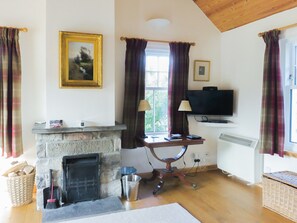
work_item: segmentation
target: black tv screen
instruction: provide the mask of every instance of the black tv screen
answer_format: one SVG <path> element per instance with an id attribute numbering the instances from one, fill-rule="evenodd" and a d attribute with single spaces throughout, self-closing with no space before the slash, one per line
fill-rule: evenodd
<path id="1" fill-rule="evenodd" d="M 189 113 L 191 114 L 204 115 L 217 115 L 232 116 L 233 114 L 233 90 L 190 90 L 188 91 L 187 92 L 187 97 L 190 103 L 192 110 L 193 111 Z"/>

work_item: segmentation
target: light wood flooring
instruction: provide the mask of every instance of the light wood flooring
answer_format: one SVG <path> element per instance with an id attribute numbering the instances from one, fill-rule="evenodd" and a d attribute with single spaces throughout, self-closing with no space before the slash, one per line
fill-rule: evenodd
<path id="1" fill-rule="evenodd" d="M 195 190 L 187 186 L 183 185 L 176 179 L 171 179 L 165 182 L 164 190 L 155 197 L 152 193 L 152 188 L 156 183 L 140 184 L 139 200 L 131 202 L 122 201 L 127 209 L 133 209 L 142 208 L 177 202 L 203 223 L 290 223 L 293 222 L 269 210 L 262 207 L 262 189 L 257 186 L 248 186 L 243 182 L 235 178 L 227 176 L 218 171 L 199 172 L 194 176 L 186 178 L 197 184 L 198 188 Z M 0 192 L 0 222 L 5 223 L 37 223 L 41 222 L 41 213 L 37 211 L 35 202 L 25 206 L 16 208 L 12 208 L 2 200 L 8 197 L 7 192 Z"/>

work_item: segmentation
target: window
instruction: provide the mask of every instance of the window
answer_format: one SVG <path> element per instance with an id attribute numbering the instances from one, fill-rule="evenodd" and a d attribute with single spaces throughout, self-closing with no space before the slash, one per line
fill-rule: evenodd
<path id="1" fill-rule="evenodd" d="M 297 151 L 297 71 L 297 40 L 294 41 L 286 39 L 288 40 L 281 40 L 281 67 L 283 76 L 284 92 L 285 110 L 284 108 L 285 120 L 285 150 Z"/>
<path id="2" fill-rule="evenodd" d="M 168 44 L 152 43 L 148 43 L 146 50 L 146 71 L 145 76 L 145 97 L 149 102 L 151 106 L 151 110 L 145 113 L 145 134 L 158 134 L 167 133 L 168 129 L 168 81 L 169 59 L 169 48 Z"/>

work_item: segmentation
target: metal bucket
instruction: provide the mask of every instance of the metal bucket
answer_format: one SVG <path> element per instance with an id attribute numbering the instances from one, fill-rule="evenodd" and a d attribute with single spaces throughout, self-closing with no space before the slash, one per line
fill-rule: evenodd
<path id="1" fill-rule="evenodd" d="M 141 179 L 141 177 L 137 175 L 131 174 L 133 175 L 126 175 L 122 177 L 123 189 L 123 194 L 124 198 L 128 201 L 136 201 L 138 198 L 139 183 Z"/>

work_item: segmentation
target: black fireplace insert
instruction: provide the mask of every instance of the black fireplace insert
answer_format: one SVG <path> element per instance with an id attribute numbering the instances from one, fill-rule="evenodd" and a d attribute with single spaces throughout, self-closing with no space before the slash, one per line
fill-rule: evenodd
<path id="1" fill-rule="evenodd" d="M 100 156 L 97 152 L 96 154 L 86 154 L 70 156 L 63 156 L 63 197 L 64 203 L 74 203 L 82 201 L 96 200 L 99 199 L 100 184 L 99 171 Z"/>

